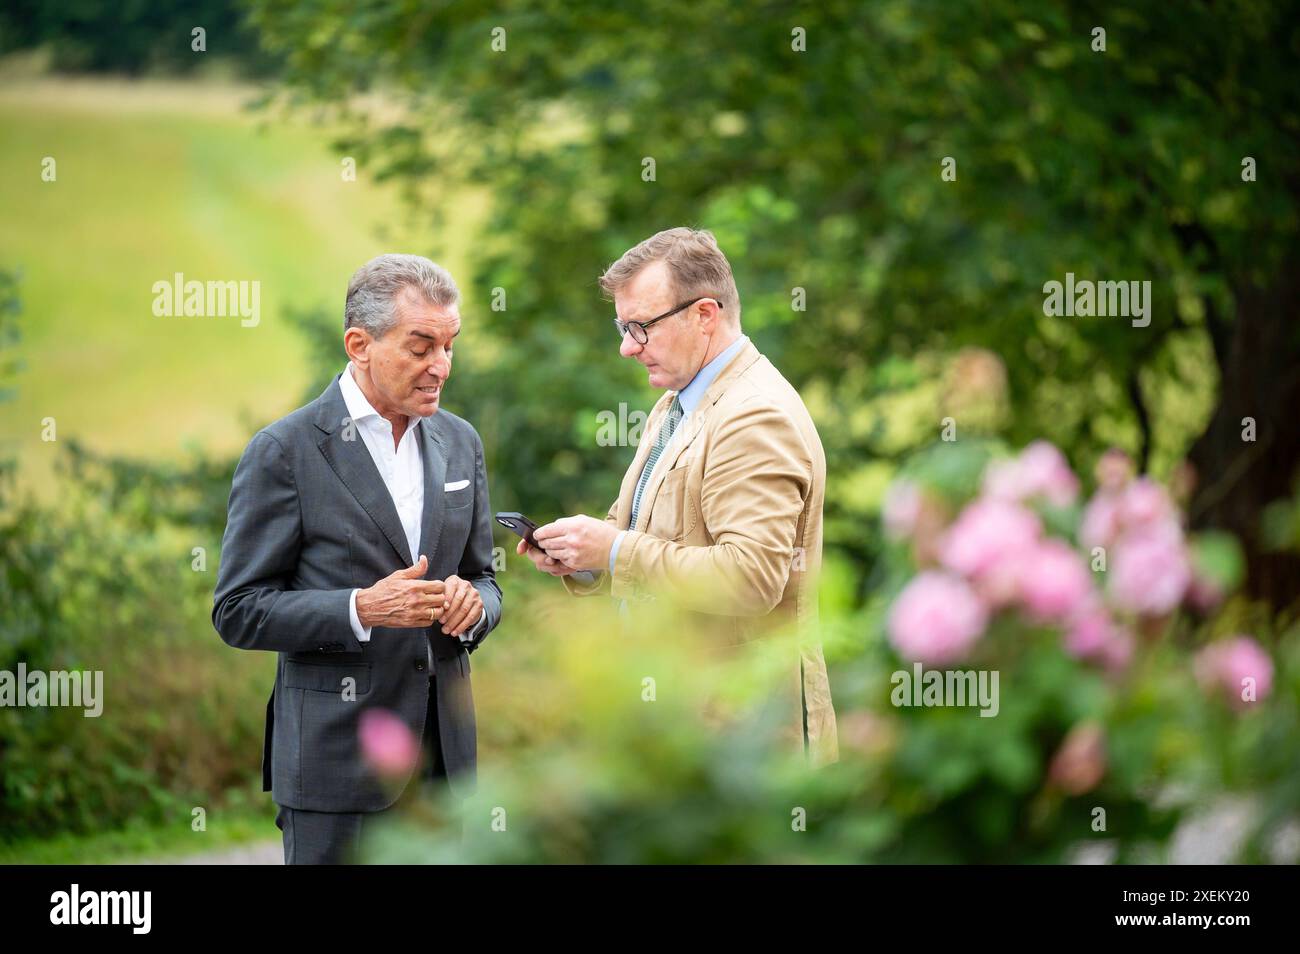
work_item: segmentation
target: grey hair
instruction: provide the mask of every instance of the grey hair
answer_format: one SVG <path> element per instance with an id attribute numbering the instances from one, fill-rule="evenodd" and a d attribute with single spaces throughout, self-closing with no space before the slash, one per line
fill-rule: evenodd
<path id="1" fill-rule="evenodd" d="M 459 303 L 460 293 L 450 273 L 426 257 L 408 254 L 385 254 L 372 259 L 355 272 L 348 285 L 345 309 L 345 329 L 356 327 L 364 329 L 375 338 L 381 338 L 395 323 L 397 295 L 404 289 L 412 288 L 429 304 L 439 308 L 448 308 Z"/>

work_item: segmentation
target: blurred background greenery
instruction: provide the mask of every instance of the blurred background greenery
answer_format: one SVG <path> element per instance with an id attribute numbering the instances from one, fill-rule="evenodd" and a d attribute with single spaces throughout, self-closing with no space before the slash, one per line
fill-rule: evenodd
<path id="1" fill-rule="evenodd" d="M 473 661 L 487 804 L 525 805 L 510 840 L 466 842 L 472 857 L 521 860 L 1057 860 L 1093 837 L 1086 808 L 1045 790 L 1047 763 L 1078 716 L 1104 708 L 1113 743 L 1108 842 L 1126 859 L 1162 851 L 1182 815 L 1233 791 L 1257 798 L 1257 836 L 1234 855 L 1259 860 L 1300 806 L 1296 607 L 1300 586 L 1300 322 L 1296 321 L 1300 29 L 1295 2 L 1186 3 L 1136 11 L 1105 3 L 635 4 L 288 0 L 131 4 L 79 2 L 57 8 L 16 1 L 0 7 L 0 182 L 4 440 L 0 669 L 103 668 L 111 703 L 98 721 L 68 710 L 0 710 L 0 858 L 65 858 L 172 844 L 195 851 L 191 807 L 207 806 L 212 838 L 247 838 L 270 815 L 258 785 L 263 709 L 275 661 L 225 648 L 208 618 L 233 461 L 254 430 L 315 396 L 342 366 L 340 304 L 351 271 L 379 251 L 418 251 L 450 266 L 463 288 L 465 329 L 446 406 L 476 424 L 487 449 L 494 506 L 543 518 L 607 508 L 633 450 L 598 443 L 601 411 L 648 409 L 655 396 L 617 349 L 595 278 L 621 251 L 662 227 L 710 227 L 735 266 L 747 333 L 804 395 L 828 452 L 826 638 L 845 761 L 813 780 L 770 756 L 761 718 L 732 733 L 699 733 L 691 708 L 641 702 L 639 676 L 671 649 L 615 640 L 512 555 L 505 558 L 506 620 Z M 1189 522 L 1233 534 L 1245 559 L 1243 586 L 1211 619 L 1176 623 L 1124 690 L 1103 689 L 1058 654 L 1037 654 L 1017 671 L 1035 691 L 1001 717 L 890 707 L 883 615 L 901 579 L 878 519 L 889 481 L 938 437 L 945 416 L 957 421 L 958 445 L 1001 449 L 1050 438 L 1085 476 L 1105 449 L 1118 445 L 1159 480 L 1190 480 Z M 1243 718 L 1206 704 L 1190 682 L 1185 650 L 1217 634 L 1246 629 L 1272 650 L 1279 671 L 1268 710 Z M 1152 321 L 1046 318 L 1041 286 L 1065 276 L 1152 281 Z M 152 316 L 152 282 L 185 277 L 262 282 L 262 322 Z M 448 852 L 438 818 L 421 818 L 377 847 L 377 858 Z M 791 806 L 807 808 L 808 830 L 791 840 Z M 1257 441 L 1242 443 L 1243 417 L 1256 419 Z M 45 156 L 57 159 L 57 181 L 40 179 Z"/>

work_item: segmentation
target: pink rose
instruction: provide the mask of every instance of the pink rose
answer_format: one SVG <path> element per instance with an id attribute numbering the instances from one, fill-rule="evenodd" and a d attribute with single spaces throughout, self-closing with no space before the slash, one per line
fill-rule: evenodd
<path id="1" fill-rule="evenodd" d="M 1031 619 L 1040 622 L 1057 622 L 1066 620 L 1083 606 L 1093 592 L 1093 583 L 1091 573 L 1078 553 L 1070 546 L 1056 539 L 1048 539 L 1039 543 L 1021 563 L 1019 574 L 1019 593 L 1021 601 Z"/>
<path id="2" fill-rule="evenodd" d="M 1099 662 L 1111 671 L 1119 671 L 1126 667 L 1133 653 L 1133 640 L 1131 634 L 1114 622 L 1101 600 L 1094 595 L 1071 619 L 1065 633 L 1064 646 L 1067 653 L 1076 658 Z"/>
<path id="3" fill-rule="evenodd" d="M 1024 484 L 1030 496 L 1040 496 L 1054 506 L 1061 507 L 1070 506 L 1078 496 L 1079 482 L 1061 451 L 1049 442 L 1040 440 L 1033 442 L 1022 451 L 1019 460 Z"/>
<path id="4" fill-rule="evenodd" d="M 1055 506 L 1062 507 L 1070 505 L 1077 498 L 1079 483 L 1059 449 L 1047 441 L 1040 440 L 1030 443 L 1015 460 L 993 462 L 986 470 L 983 489 L 988 497 L 1016 502 L 1040 497 Z"/>
<path id="5" fill-rule="evenodd" d="M 1163 616 L 1180 604 L 1191 581 L 1191 564 L 1179 529 L 1175 523 L 1159 523 L 1137 532 L 1126 532 L 1114 546 L 1109 565 L 1108 591 L 1115 606 L 1122 610 L 1145 616 Z"/>
<path id="6" fill-rule="evenodd" d="M 1239 709 L 1246 709 L 1270 695 L 1273 676 L 1273 665 L 1269 656 L 1256 640 L 1246 635 L 1238 635 L 1228 639 L 1217 641 L 1203 648 L 1195 658 L 1194 669 L 1198 682 L 1208 691 L 1221 693 L 1231 705 Z"/>
<path id="7" fill-rule="evenodd" d="M 1041 523 L 1035 514 L 1018 504 L 999 499 L 979 498 L 966 506 L 943 538 L 940 549 L 940 559 L 945 566 L 968 577 L 974 577 L 999 562 L 1013 558 L 1034 546 L 1041 532 Z"/>
<path id="8" fill-rule="evenodd" d="M 1148 477 L 1143 476 L 1127 485 L 1121 493 L 1119 500 L 1119 518 L 1125 530 L 1151 524 L 1176 521 L 1177 516 L 1174 504 L 1165 489 Z"/>
<path id="9" fill-rule="evenodd" d="M 418 762 L 419 750 L 418 744 L 404 720 L 390 710 L 378 708 L 368 708 L 361 713 L 359 723 L 359 737 L 362 755 L 378 774 L 390 777 L 403 777 L 409 774 Z"/>
<path id="10" fill-rule="evenodd" d="M 925 571 L 913 578 L 897 597 L 889 612 L 888 629 L 892 643 L 901 656 L 911 662 L 937 667 L 962 659 L 984 631 L 987 621 L 987 610 L 969 585 L 962 579 L 941 571 Z"/>
<path id="11" fill-rule="evenodd" d="M 1021 600 L 1031 617 L 1040 623 L 1053 623 L 1067 619 L 1085 603 L 1092 591 L 1092 575 L 1074 548 L 1056 539 L 1045 539 L 1022 561 L 1021 576 Z"/>
<path id="12" fill-rule="evenodd" d="M 1084 659 L 1099 657 L 1111 637 L 1113 624 L 1103 608 L 1093 607 L 1072 619 L 1065 633 L 1064 645 L 1067 653 L 1075 658 Z"/>
<path id="13" fill-rule="evenodd" d="M 1021 583 L 1026 563 L 1032 559 L 1036 549 L 1032 545 L 1022 550 L 1007 553 L 983 569 L 971 582 L 982 601 L 992 610 L 997 611 L 1014 605 L 1021 600 Z"/>
<path id="14" fill-rule="evenodd" d="M 1080 544 L 1089 549 L 1100 546 L 1108 548 L 1125 533 L 1150 530 L 1181 535 L 1178 512 L 1167 492 L 1148 477 L 1140 477 L 1117 490 L 1103 488 L 1090 500 L 1082 515 L 1079 534 Z"/>
<path id="15" fill-rule="evenodd" d="M 1085 508 L 1081 519 L 1079 538 L 1081 545 L 1089 550 L 1096 547 L 1109 547 L 1118 536 L 1121 528 L 1120 519 L 1119 494 L 1103 491 L 1094 495 Z"/>
<path id="16" fill-rule="evenodd" d="M 1100 661 L 1106 669 L 1114 673 L 1120 672 L 1127 668 L 1132 659 L 1134 652 L 1134 637 L 1130 631 L 1122 627 L 1115 627 L 1112 632 L 1111 638 L 1103 645 L 1100 656 Z"/>

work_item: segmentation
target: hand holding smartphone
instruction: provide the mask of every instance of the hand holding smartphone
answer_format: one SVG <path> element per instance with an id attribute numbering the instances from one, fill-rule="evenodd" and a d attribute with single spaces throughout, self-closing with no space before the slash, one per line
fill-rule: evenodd
<path id="1" fill-rule="evenodd" d="M 578 579 L 591 580 L 592 574 L 587 571 L 577 571 L 560 563 L 546 553 L 545 549 L 534 539 L 533 532 L 540 526 L 519 512 L 499 512 L 495 515 L 497 521 L 520 536 L 529 546 L 546 555 L 544 563 L 535 558 L 533 560 L 535 567 L 554 576 L 564 576 L 573 575 Z"/>

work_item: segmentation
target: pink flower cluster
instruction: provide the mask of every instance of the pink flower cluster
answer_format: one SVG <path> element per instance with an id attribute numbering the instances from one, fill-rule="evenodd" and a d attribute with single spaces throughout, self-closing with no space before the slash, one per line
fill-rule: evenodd
<path id="1" fill-rule="evenodd" d="M 1270 694 L 1273 677 L 1273 665 L 1271 659 L 1258 642 L 1248 636 L 1238 635 L 1212 643 L 1199 652 L 1194 663 L 1194 669 L 1197 680 L 1207 692 L 1219 694 L 1233 707 L 1245 710 Z"/>
<path id="2" fill-rule="evenodd" d="M 1192 566 L 1177 509 L 1163 488 L 1146 477 L 1111 487 L 1102 487 L 1085 508 L 1080 527 L 1080 544 L 1090 550 L 1099 547 L 1106 551 L 1109 566 L 1108 595 L 1116 609 L 1138 616 L 1162 616 L 1174 610 L 1185 599 L 1192 582 Z"/>
<path id="3" fill-rule="evenodd" d="M 1133 479 L 1131 462 L 1119 451 L 1108 452 L 1098 465 L 1099 491 L 1086 506 L 1079 534 L 1085 552 L 1046 532 L 1035 506 L 1068 507 L 1078 499 L 1079 482 L 1061 452 L 1047 441 L 1036 441 L 1014 459 L 992 463 L 985 471 L 981 494 L 963 508 L 950 525 L 940 528 L 931 547 L 915 547 L 920 563 L 935 563 L 909 582 L 891 608 L 887 626 L 893 646 L 908 660 L 938 666 L 960 660 L 977 643 L 993 613 L 1014 612 L 1029 624 L 1057 626 L 1062 631 L 1066 652 L 1116 670 L 1126 666 L 1134 649 L 1128 623 L 1167 614 L 1183 600 L 1193 579 L 1179 512 L 1162 488 L 1147 478 Z M 886 497 L 885 530 L 896 539 L 922 532 L 925 496 L 920 488 L 908 483 Z M 1108 565 L 1106 589 L 1098 586 L 1089 562 L 1093 547 L 1103 547 Z"/>
<path id="4" fill-rule="evenodd" d="M 1023 502 L 1039 499 L 1057 507 L 1067 507 L 1077 499 L 1080 484 L 1061 452 L 1049 442 L 1040 440 L 1028 445 L 1016 459 L 992 462 L 985 471 L 983 491 L 986 496 L 1000 499 Z"/>
<path id="5" fill-rule="evenodd" d="M 960 660 L 985 631 L 989 611 L 970 586 L 958 576 L 938 571 L 924 571 L 910 581 L 891 608 L 889 622 L 891 639 L 901 655 L 910 661 L 919 661 L 926 665 L 938 667 Z"/>

